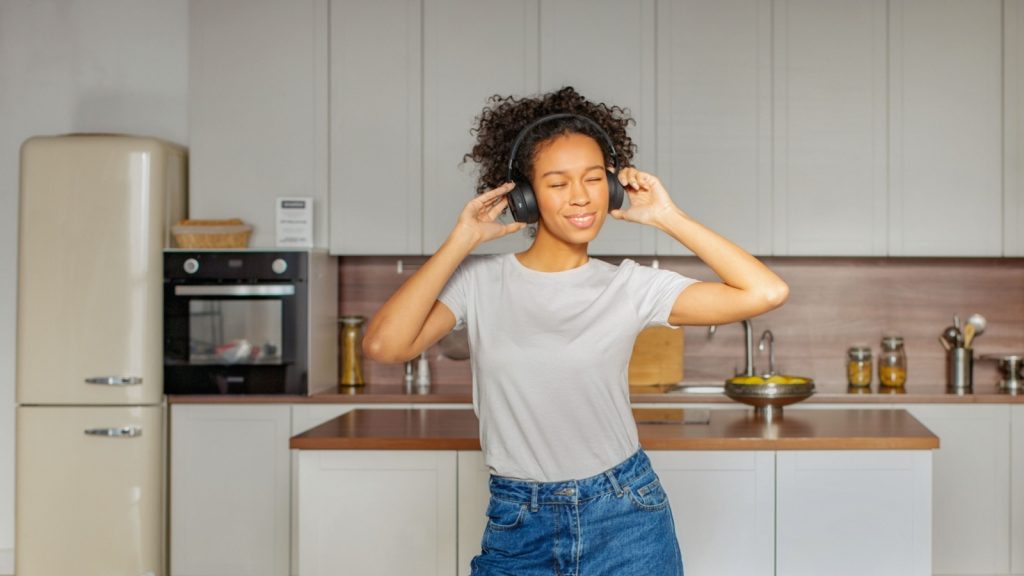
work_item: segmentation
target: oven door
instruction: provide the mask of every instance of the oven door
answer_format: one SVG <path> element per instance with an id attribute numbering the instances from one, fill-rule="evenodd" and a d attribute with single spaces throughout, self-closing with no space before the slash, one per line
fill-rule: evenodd
<path id="1" fill-rule="evenodd" d="M 173 284 L 165 286 L 165 392 L 169 394 L 304 394 L 306 374 L 304 332 L 305 305 L 298 287 L 291 283 Z"/>

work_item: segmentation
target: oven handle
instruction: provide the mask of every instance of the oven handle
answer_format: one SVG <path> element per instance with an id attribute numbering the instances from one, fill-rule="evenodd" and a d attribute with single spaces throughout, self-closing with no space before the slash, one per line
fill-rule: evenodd
<path id="1" fill-rule="evenodd" d="M 295 294 L 295 286 L 291 284 L 256 284 L 254 285 L 177 285 L 174 290 L 175 296 L 238 296 L 242 297 L 251 296 L 291 296 Z"/>

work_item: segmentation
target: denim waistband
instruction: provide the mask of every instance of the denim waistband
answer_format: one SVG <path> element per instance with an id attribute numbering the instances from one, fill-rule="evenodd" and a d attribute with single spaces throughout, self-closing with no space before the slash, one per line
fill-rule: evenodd
<path id="1" fill-rule="evenodd" d="M 583 479 L 547 482 L 542 482 L 523 480 L 494 475 L 490 475 L 489 484 L 491 495 L 500 499 L 515 502 L 531 503 L 533 511 L 540 504 L 563 503 L 567 504 L 589 499 L 612 492 L 621 495 L 623 485 L 628 485 L 652 469 L 649 459 L 643 449 L 639 448 L 634 454 L 619 464 L 601 473 Z"/>

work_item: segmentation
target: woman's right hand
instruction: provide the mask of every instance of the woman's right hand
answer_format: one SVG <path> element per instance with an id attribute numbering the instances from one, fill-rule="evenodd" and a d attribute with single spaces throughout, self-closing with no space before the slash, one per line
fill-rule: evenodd
<path id="1" fill-rule="evenodd" d="M 508 182 L 498 187 L 478 195 L 465 206 L 459 216 L 455 229 L 468 235 L 474 246 L 496 239 L 523 229 L 527 224 L 518 222 L 506 224 L 499 222 L 498 218 L 508 204 L 507 194 L 514 188 L 514 183 Z"/>

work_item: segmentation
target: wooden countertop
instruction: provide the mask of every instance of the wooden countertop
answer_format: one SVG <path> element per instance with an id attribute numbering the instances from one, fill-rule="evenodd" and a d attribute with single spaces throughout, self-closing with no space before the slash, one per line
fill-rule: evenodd
<path id="1" fill-rule="evenodd" d="M 939 448 L 939 439 L 905 410 L 860 410 L 784 411 L 783 418 L 769 423 L 755 418 L 752 409 L 734 410 L 705 410 L 644 408 L 634 409 L 641 444 L 645 450 L 925 450 Z M 291 449 L 317 450 L 480 450 L 478 421 L 472 409 L 442 409 L 429 410 L 407 409 L 357 409 L 291 438 Z M 684 416 L 704 418 L 708 423 L 683 423 Z"/>
<path id="2" fill-rule="evenodd" d="M 340 388 L 335 391 L 308 396 L 284 395 L 265 396 L 255 395 L 168 395 L 168 402 L 172 404 L 267 403 L 407 404 L 472 404 L 471 386 L 467 384 L 434 384 L 425 392 L 407 392 L 401 384 L 370 384 L 365 386 Z M 816 404 L 1024 404 L 1024 394 L 1001 393 L 994 383 L 975 384 L 973 393 L 960 395 L 947 392 L 944 385 L 918 384 L 908 385 L 905 389 L 881 390 L 877 384 L 864 393 L 838 385 L 818 384 L 816 394 L 803 402 Z M 669 392 L 670 384 L 644 387 L 634 387 L 631 391 L 631 401 L 635 404 L 679 403 L 688 404 L 722 403 L 739 405 L 721 394 L 684 394 Z"/>

